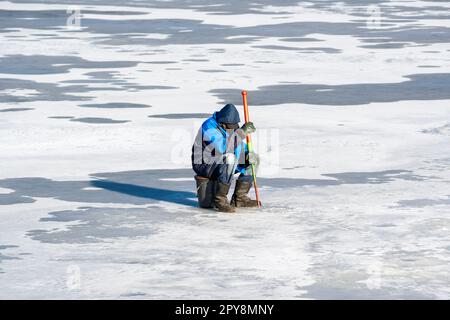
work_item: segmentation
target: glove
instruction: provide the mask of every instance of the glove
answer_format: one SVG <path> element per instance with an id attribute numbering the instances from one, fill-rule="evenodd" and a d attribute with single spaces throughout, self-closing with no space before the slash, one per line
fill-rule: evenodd
<path id="1" fill-rule="evenodd" d="M 252 122 L 247 122 L 241 127 L 242 133 L 243 131 L 244 136 L 246 136 L 255 132 L 257 130 Z"/>
<path id="2" fill-rule="evenodd" d="M 257 154 L 253 152 L 250 152 L 246 154 L 246 161 L 248 164 L 249 165 L 253 165 L 258 166 L 259 164 L 259 156 Z"/>

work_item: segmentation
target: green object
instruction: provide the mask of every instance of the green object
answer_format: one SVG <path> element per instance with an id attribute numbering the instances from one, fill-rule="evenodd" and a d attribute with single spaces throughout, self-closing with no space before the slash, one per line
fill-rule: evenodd
<path id="1" fill-rule="evenodd" d="M 255 132 L 256 130 L 256 128 L 252 122 L 247 122 L 241 128 L 245 136 L 246 136 Z"/>

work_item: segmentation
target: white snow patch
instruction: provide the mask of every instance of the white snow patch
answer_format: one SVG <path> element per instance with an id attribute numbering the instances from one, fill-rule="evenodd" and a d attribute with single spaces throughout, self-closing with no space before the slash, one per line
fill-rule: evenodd
<path id="1" fill-rule="evenodd" d="M 5 188 L 0 187 L 0 194 L 9 194 L 14 192 L 14 190 L 13 189 Z"/>
<path id="2" fill-rule="evenodd" d="M 5 89 L 0 91 L 0 95 L 8 95 L 22 97 L 31 97 L 36 95 L 39 94 L 39 91 L 32 89 Z"/>

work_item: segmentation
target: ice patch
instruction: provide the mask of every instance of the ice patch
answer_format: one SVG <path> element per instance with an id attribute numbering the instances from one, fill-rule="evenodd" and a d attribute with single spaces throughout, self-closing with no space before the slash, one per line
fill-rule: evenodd
<path id="1" fill-rule="evenodd" d="M 83 104 L 79 106 L 81 107 L 94 108 L 101 108 L 110 109 L 108 108 L 114 109 L 119 108 L 117 109 L 124 108 L 150 108 L 151 106 L 143 104 L 129 103 L 121 103 L 115 102 L 117 103 L 113 103 L 93 104 Z"/>
<path id="2" fill-rule="evenodd" d="M 25 111 L 34 110 L 34 108 L 8 108 L 6 109 L 0 109 L 0 112 L 18 112 Z"/>
<path id="3" fill-rule="evenodd" d="M 203 113 L 175 113 L 173 114 L 163 114 L 151 115 L 147 116 L 150 118 L 154 118 L 173 119 L 205 119 L 209 118 L 213 114 Z"/>
<path id="4" fill-rule="evenodd" d="M 421 131 L 424 133 L 438 135 L 450 135 L 450 123 L 437 128 L 425 129 Z"/>
<path id="5" fill-rule="evenodd" d="M 115 120 L 108 118 L 91 117 L 88 117 L 84 118 L 75 118 L 70 120 L 70 121 L 86 123 L 91 124 L 118 124 L 130 122 L 129 120 Z"/>
<path id="6" fill-rule="evenodd" d="M 364 105 L 375 102 L 392 102 L 406 100 L 427 100 L 425 101 L 450 99 L 450 73 L 434 73 L 432 74 L 418 74 L 406 76 L 407 81 L 396 83 L 385 83 L 367 84 L 363 83 L 339 85 L 300 84 L 263 86 L 252 92 L 251 104 L 259 106 L 274 105 L 292 103 L 298 103 L 314 105 L 327 105 L 334 106 L 357 105 Z M 231 103 L 239 105 L 240 89 L 217 89 L 209 91 L 220 99 L 222 103 Z M 319 90 L 322 94 L 316 94 Z"/>
<path id="7" fill-rule="evenodd" d="M 422 208 L 430 206 L 450 206 L 450 195 L 445 198 L 437 199 L 430 199 L 422 198 L 418 199 L 402 200 L 397 202 L 398 206 L 405 208 Z"/>
<path id="8" fill-rule="evenodd" d="M 127 237 L 132 238 L 147 236 L 158 232 L 160 224 L 168 220 L 172 220 L 180 217 L 179 215 L 168 212 L 162 208 L 132 209 L 134 208 L 91 208 L 72 210 L 53 212 L 49 213 L 49 217 L 40 219 L 43 222 L 73 222 L 61 230 L 32 230 L 27 233 L 32 239 L 47 243 L 92 243 L 101 242 L 110 239 Z"/>

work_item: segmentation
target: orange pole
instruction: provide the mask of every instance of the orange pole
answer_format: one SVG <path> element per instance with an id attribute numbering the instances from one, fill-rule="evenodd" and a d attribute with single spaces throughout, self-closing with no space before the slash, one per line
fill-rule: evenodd
<path id="1" fill-rule="evenodd" d="M 260 208 L 261 204 L 259 195 L 259 191 L 257 185 L 255 168 L 253 164 L 251 165 L 252 169 L 252 172 L 254 188 L 255 190 L 256 200 L 258 204 L 258 208 Z M 243 99 L 244 113 L 245 123 L 249 122 L 249 112 L 248 108 L 247 97 L 248 93 L 244 90 L 242 93 Z M 253 152 L 253 147 L 251 137 L 249 133 L 246 138 L 249 152 Z"/>

